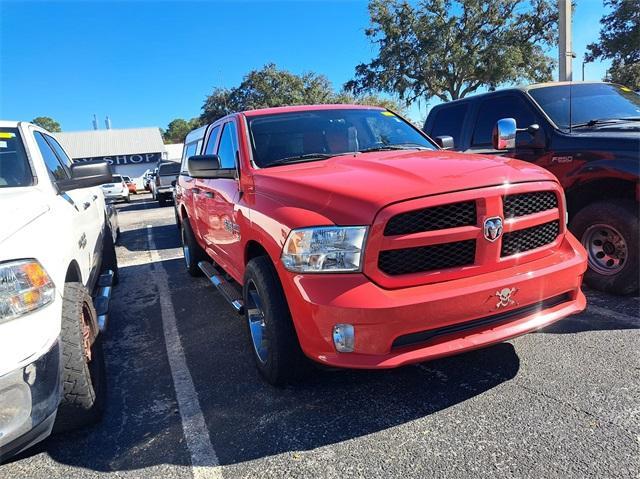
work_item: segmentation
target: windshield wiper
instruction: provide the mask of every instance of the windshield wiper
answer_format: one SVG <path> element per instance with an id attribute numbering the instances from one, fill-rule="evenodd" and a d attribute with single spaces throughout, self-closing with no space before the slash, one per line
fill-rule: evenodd
<path id="1" fill-rule="evenodd" d="M 403 150 L 410 150 L 417 149 L 422 150 L 427 148 L 422 145 L 410 143 L 400 144 L 381 145 L 374 147 L 358 150 L 358 152 L 362 153 L 380 151 Z"/>
<path id="2" fill-rule="evenodd" d="M 337 156 L 351 154 L 355 152 L 346 152 L 344 153 L 335 153 L 331 154 L 319 153 L 314 153 L 292 156 L 278 159 L 272 162 L 264 167 L 268 167 L 285 164 L 299 163 L 318 160 L 327 159 Z"/>
<path id="3" fill-rule="evenodd" d="M 597 119 L 593 119 L 583 123 L 572 124 L 571 127 L 574 128 L 587 127 L 591 127 L 602 124 L 609 124 L 627 121 L 640 121 L 640 117 L 628 117 L 626 118 L 617 118 Z"/>

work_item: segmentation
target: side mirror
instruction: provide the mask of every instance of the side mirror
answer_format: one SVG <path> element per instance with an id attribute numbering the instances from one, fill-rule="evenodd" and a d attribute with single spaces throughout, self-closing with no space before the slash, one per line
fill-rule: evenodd
<path id="1" fill-rule="evenodd" d="M 437 145 L 441 148 L 445 150 L 452 149 L 454 148 L 454 141 L 453 137 L 449 136 L 437 136 L 434 140 Z"/>
<path id="2" fill-rule="evenodd" d="M 492 141 L 494 149 L 499 150 L 513 149 L 516 145 L 516 136 L 517 128 L 515 119 L 511 118 L 499 119 L 493 130 L 492 135 Z"/>
<path id="3" fill-rule="evenodd" d="M 235 178 L 235 168 L 227 169 L 221 167 L 219 156 L 212 153 L 212 155 L 196 155 L 192 156 L 187 159 L 187 169 L 190 177 L 194 178 L 203 179 L 228 178 Z"/>
<path id="4" fill-rule="evenodd" d="M 538 124 L 532 124 L 526 128 L 518 129 L 516 137 L 516 149 L 522 148 L 537 149 L 541 149 L 545 148 L 547 142 L 545 132 Z"/>
<path id="5" fill-rule="evenodd" d="M 105 183 L 109 183 L 113 181 L 110 165 L 105 161 L 100 160 L 98 161 L 78 162 L 74 163 L 70 166 L 71 174 L 71 178 L 55 182 L 61 191 L 68 191 L 81 188 L 86 188 L 100 185 Z"/>

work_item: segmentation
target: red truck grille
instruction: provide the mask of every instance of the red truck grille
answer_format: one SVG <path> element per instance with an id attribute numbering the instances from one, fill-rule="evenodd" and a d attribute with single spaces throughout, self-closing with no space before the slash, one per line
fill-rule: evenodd
<path id="1" fill-rule="evenodd" d="M 458 227 L 463 226 L 475 225 L 477 221 L 476 214 L 476 201 L 466 202 L 456 203 L 413 211 L 397 215 L 390 219 L 385 228 L 384 235 L 389 236 Z"/>
<path id="2" fill-rule="evenodd" d="M 485 188 L 416 199 L 387 206 L 379 213 L 371 229 L 365 259 L 364 272 L 383 287 L 403 287 L 450 280 L 505 268 L 549 254 L 553 246 L 557 245 L 565 231 L 564 220 L 564 206 L 560 187 L 554 182 L 536 182 Z M 484 221 L 496 217 L 503 219 L 503 234 L 494 240 L 485 236 Z"/>

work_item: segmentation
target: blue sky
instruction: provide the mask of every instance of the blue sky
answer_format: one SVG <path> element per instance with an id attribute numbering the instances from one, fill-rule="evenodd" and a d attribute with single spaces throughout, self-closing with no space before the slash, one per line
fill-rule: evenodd
<path id="1" fill-rule="evenodd" d="M 37 116 L 52 116 L 68 131 L 90 129 L 93 113 L 97 114 L 102 129 L 105 115 L 111 116 L 113 128 L 164 126 L 175 117 L 189 118 L 199 115 L 204 98 L 215 86 L 237 86 L 245 73 L 271 62 L 297 73 L 313 71 L 325 74 L 337 89 L 353 76 L 355 65 L 370 60 L 376 52 L 363 33 L 369 21 L 366 1 L 221 1 L 178 2 L 162 1 L 119 1 L 115 2 L 29 1 L 0 0 L 0 116 L 4 119 L 30 120 Z M 581 60 L 587 43 L 597 40 L 603 8 L 601 0 L 576 0 L 577 5 L 574 15 L 574 79 L 580 79 Z M 609 65 L 605 62 L 586 65 L 586 79 L 601 79 Z M 426 116 L 427 107 L 412 106 L 410 116 L 417 121 Z"/>

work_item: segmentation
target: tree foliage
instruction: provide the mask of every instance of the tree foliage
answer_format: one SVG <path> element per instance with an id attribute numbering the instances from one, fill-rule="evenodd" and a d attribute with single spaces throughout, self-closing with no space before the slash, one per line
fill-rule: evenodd
<path id="1" fill-rule="evenodd" d="M 588 51 L 585 56 L 585 60 L 590 62 L 600 58 L 612 60 L 612 65 L 609 71 L 609 80 L 622 84 L 637 90 L 640 89 L 640 0 L 605 0 L 604 5 L 610 8 L 611 12 L 601 18 L 600 22 L 602 26 L 598 42 L 587 45 Z"/>
<path id="2" fill-rule="evenodd" d="M 545 55 L 545 49 L 556 43 L 558 14 L 556 0 L 422 0 L 413 6 L 407 0 L 370 0 L 369 7 L 371 25 L 365 32 L 370 41 L 378 46 L 378 54 L 371 62 L 357 66 L 354 79 L 344 87 L 357 94 L 373 91 L 381 91 L 397 94 L 407 104 L 419 99 L 439 98 L 444 101 L 461 98 L 483 87 L 494 87 L 502 84 L 525 80 L 541 82 L 550 80 L 554 63 L 553 59 Z"/>
<path id="3" fill-rule="evenodd" d="M 168 144 L 183 143 L 185 138 L 189 132 L 199 127 L 200 126 L 200 122 L 199 118 L 195 118 L 188 120 L 179 118 L 173 120 L 168 124 L 167 129 L 162 131 L 164 143 Z"/>
<path id="4" fill-rule="evenodd" d="M 290 105 L 338 103 L 358 103 L 388 107 L 397 111 L 402 111 L 401 107 L 393 100 L 372 95 L 362 95 L 358 96 L 345 92 L 335 93 L 331 82 L 323 75 L 311 72 L 298 75 L 283 69 L 279 69 L 275 64 L 269 63 L 259 70 L 254 70 L 248 73 L 238 87 L 228 88 L 215 88 L 206 99 L 202 108 L 203 112 L 200 119 L 203 123 L 210 123 L 231 112 Z"/>
<path id="5" fill-rule="evenodd" d="M 40 116 L 35 118 L 30 122 L 41 127 L 51 132 L 61 132 L 61 126 L 58 122 L 53 119 L 49 117 L 44 116 Z"/>

